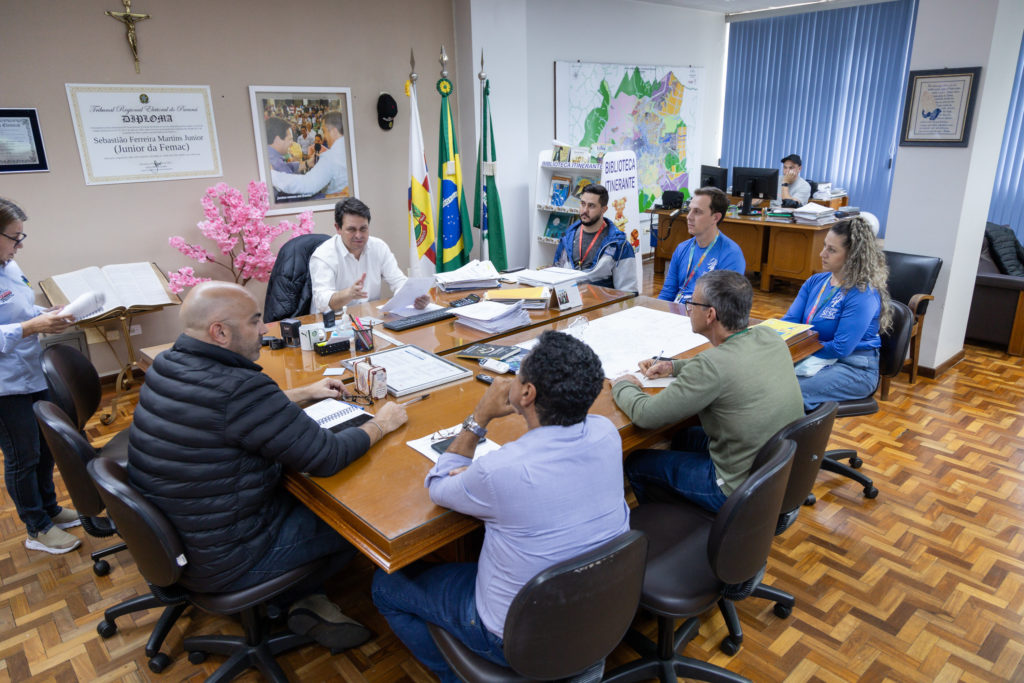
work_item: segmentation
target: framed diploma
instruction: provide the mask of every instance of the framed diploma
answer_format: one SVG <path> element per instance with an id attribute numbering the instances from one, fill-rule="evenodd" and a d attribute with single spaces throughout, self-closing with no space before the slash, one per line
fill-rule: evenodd
<path id="1" fill-rule="evenodd" d="M 0 112 L 0 173 L 44 172 L 49 170 L 44 149 L 43 142 L 36 109 L 16 109 L 2 108 Z"/>
<path id="2" fill-rule="evenodd" d="M 67 97 L 80 153 L 86 185 L 145 182 L 222 176 L 222 171 L 209 86 L 66 84 Z"/>
<path id="3" fill-rule="evenodd" d="M 900 146 L 930 146 L 967 147 L 981 70 L 980 66 L 967 68 L 911 71 L 909 76 Z"/>

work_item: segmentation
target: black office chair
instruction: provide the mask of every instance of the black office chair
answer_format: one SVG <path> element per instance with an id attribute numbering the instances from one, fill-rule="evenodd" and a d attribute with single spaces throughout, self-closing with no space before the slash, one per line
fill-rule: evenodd
<path id="1" fill-rule="evenodd" d="M 102 391 L 99 375 L 90 360 L 76 349 L 67 345 L 57 344 L 46 348 L 42 355 L 42 369 L 47 384 L 50 400 L 60 408 L 83 433 L 86 424 L 96 411 L 101 401 Z M 106 457 L 112 457 L 123 463 L 127 461 L 127 442 L 128 430 L 121 430 L 101 450 Z"/>
<path id="2" fill-rule="evenodd" d="M 887 286 L 891 298 L 908 306 L 913 314 L 914 318 L 909 356 L 909 383 L 914 384 L 917 376 L 920 350 L 921 332 L 929 301 L 934 299 L 932 293 L 942 266 L 942 259 L 938 257 L 926 256 L 889 251 L 883 251 L 889 270 Z M 881 386 L 881 399 L 887 401 L 892 378 L 884 377 Z"/>
<path id="3" fill-rule="evenodd" d="M 309 261 L 312 254 L 318 246 L 328 239 L 327 235 L 313 233 L 291 238 L 281 247 L 269 278 L 263 314 L 264 320 L 268 322 L 309 314 L 312 302 L 312 290 L 309 269 Z"/>
<path id="4" fill-rule="evenodd" d="M 795 452 L 792 465 L 775 531 L 776 536 L 788 529 L 795 521 L 802 506 L 813 501 L 812 489 L 821 466 L 837 411 L 837 403 L 827 401 L 811 413 L 794 421 L 780 430 L 770 438 L 755 457 L 750 470 L 758 472 L 773 455 L 781 442 L 788 440 L 795 444 Z M 729 655 L 734 655 L 739 649 L 743 640 L 742 630 L 733 600 L 727 597 L 718 603 L 730 633 L 720 643 L 720 650 Z M 775 601 L 774 613 L 783 619 L 790 615 L 795 604 L 795 598 L 791 594 L 759 582 L 749 597 L 761 598 Z"/>
<path id="5" fill-rule="evenodd" d="M 261 613 L 261 609 L 268 601 L 323 571 L 327 565 L 326 559 L 318 560 L 247 589 L 219 594 L 198 593 L 186 590 L 177 584 L 188 561 L 181 540 L 164 515 L 130 484 L 125 467 L 110 459 L 101 458 L 90 461 L 88 469 L 141 574 L 159 600 L 171 599 L 183 601 L 218 615 L 240 614 L 245 636 L 209 635 L 184 638 L 184 647 L 192 664 L 202 663 L 209 652 L 229 657 L 207 681 L 228 681 L 249 668 L 255 668 L 268 680 L 284 683 L 288 680 L 274 658 L 280 654 L 313 641 L 308 637 L 286 632 L 271 635 L 269 622 Z"/>
<path id="6" fill-rule="evenodd" d="M 74 505 L 79 513 L 83 528 L 91 536 L 103 538 L 115 535 L 119 532 L 108 518 L 101 516 L 105 509 L 105 505 L 87 469 L 89 463 L 100 457 L 59 407 L 48 401 L 37 401 L 33 406 L 34 413 Z M 159 651 L 163 642 L 187 604 L 184 600 L 159 600 L 151 594 L 127 600 L 107 609 L 96 630 L 102 637 L 109 638 L 117 632 L 116 618 L 131 613 L 161 607 L 165 608 L 150 637 L 146 647 L 150 668 L 156 672 L 162 671 L 171 660 Z M 126 549 L 125 542 L 91 553 L 94 573 L 99 576 L 107 575 L 111 569 L 104 557 Z"/>
<path id="7" fill-rule="evenodd" d="M 647 534 L 649 547 L 640 605 L 657 616 L 659 642 L 655 645 L 633 630 L 627 635 L 626 642 L 641 654 L 641 659 L 627 664 L 609 673 L 603 681 L 618 683 L 659 678 L 664 683 L 676 683 L 677 676 L 710 681 L 749 681 L 744 677 L 712 664 L 677 654 L 677 650 L 697 634 L 700 615 L 722 600 L 724 594 L 743 584 L 752 589 L 765 567 L 790 473 L 795 445 L 789 440 L 775 445 L 773 455 L 731 494 L 712 520 L 691 506 L 668 503 L 642 504 L 631 512 L 631 526 Z M 674 619 L 686 619 L 677 631 L 673 631 Z"/>
<path id="8" fill-rule="evenodd" d="M 56 465 L 67 488 L 73 505 L 77 511 L 84 530 L 92 537 L 105 538 L 116 535 L 116 529 L 109 519 L 103 516 L 104 506 L 86 469 L 87 463 L 98 455 L 64 412 L 56 405 L 48 401 L 37 401 L 32 407 L 43 436 L 52 454 Z M 94 552 L 90 556 L 94 563 L 93 570 L 98 577 L 109 573 L 111 565 L 103 558 L 126 549 L 123 542 Z"/>
<path id="9" fill-rule="evenodd" d="M 642 532 L 631 530 L 589 552 L 551 567 L 535 576 L 520 589 L 510 606 L 504 626 L 504 654 L 512 669 L 499 666 L 475 654 L 460 641 L 438 626 L 429 624 L 432 637 L 451 668 L 462 680 L 494 683 L 571 678 L 584 672 L 599 681 L 604 659 L 618 645 L 635 615 L 643 580 L 647 541 Z"/>
<path id="10" fill-rule="evenodd" d="M 898 301 L 892 300 L 890 304 L 892 309 L 892 327 L 890 331 L 881 335 L 881 345 L 879 359 L 879 387 L 883 377 L 893 378 L 901 371 L 909 346 L 913 323 L 913 315 L 908 307 Z M 872 499 L 878 495 L 878 490 L 870 478 L 858 471 L 863 461 L 853 449 L 837 449 L 825 453 L 825 458 L 822 462 L 821 469 L 839 474 L 855 481 L 863 486 L 865 498 Z M 878 412 L 878 405 L 873 392 L 864 398 L 842 401 L 838 403 L 837 417 L 845 417 L 871 415 Z M 838 461 L 848 459 L 849 465 Z"/>

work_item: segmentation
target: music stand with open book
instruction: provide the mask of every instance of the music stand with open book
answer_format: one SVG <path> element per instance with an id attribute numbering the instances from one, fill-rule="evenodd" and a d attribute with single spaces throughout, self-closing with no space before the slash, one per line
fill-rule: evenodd
<path id="1" fill-rule="evenodd" d="M 139 262 L 124 264 L 113 264 L 100 268 L 94 266 L 51 277 L 40 282 L 40 287 L 53 306 L 66 305 L 87 292 L 101 292 L 104 296 L 104 302 L 98 310 L 87 314 L 77 320 L 77 325 L 94 327 L 101 334 L 120 366 L 120 370 L 116 380 L 116 392 L 108 410 L 101 414 L 101 422 L 106 425 L 113 423 L 118 402 L 131 391 L 133 383 L 133 373 L 138 364 L 130 332 L 133 316 L 160 310 L 167 306 L 181 304 L 180 298 L 170 290 L 168 281 L 163 272 L 152 262 Z M 128 357 L 124 363 L 105 331 L 103 324 L 117 319 Z"/>

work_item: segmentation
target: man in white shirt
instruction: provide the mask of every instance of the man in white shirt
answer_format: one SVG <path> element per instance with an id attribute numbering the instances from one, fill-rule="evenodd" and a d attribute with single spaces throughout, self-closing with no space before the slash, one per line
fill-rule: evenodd
<path id="1" fill-rule="evenodd" d="M 309 125 L 304 121 L 301 125 L 301 135 L 296 140 L 300 145 L 304 157 L 308 156 L 310 147 L 315 143 L 315 135 L 310 129 Z"/>
<path id="2" fill-rule="evenodd" d="M 349 182 L 349 170 L 343 135 L 343 116 L 341 112 L 333 111 L 325 115 L 323 121 L 324 135 L 330 148 L 323 152 L 316 164 L 311 170 L 303 175 L 271 169 L 272 184 L 278 191 L 290 194 L 309 196 L 322 192 L 328 197 L 344 197 L 351 196 L 352 192 Z"/>
<path id="3" fill-rule="evenodd" d="M 338 234 L 320 245 L 312 254 L 309 267 L 312 286 L 312 312 L 319 313 L 329 310 L 339 310 L 345 305 L 381 299 L 381 279 L 385 279 L 394 294 L 408 280 L 398 267 L 394 254 L 383 240 L 369 236 L 370 211 L 367 205 L 356 198 L 346 198 L 335 205 L 335 226 Z M 423 295 L 415 300 L 415 308 L 425 308 L 430 301 L 429 295 Z"/>

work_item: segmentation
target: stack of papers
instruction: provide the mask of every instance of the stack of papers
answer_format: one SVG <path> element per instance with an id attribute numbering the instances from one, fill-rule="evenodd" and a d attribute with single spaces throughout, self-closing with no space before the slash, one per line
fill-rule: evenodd
<path id="1" fill-rule="evenodd" d="M 548 307 L 552 291 L 547 287 L 537 286 L 535 287 L 527 287 L 496 290 L 485 292 L 484 300 L 505 303 L 514 303 L 522 300 L 526 309 L 543 309 Z"/>
<path id="2" fill-rule="evenodd" d="M 490 261 L 473 260 L 466 265 L 454 271 L 445 273 L 437 273 L 434 278 L 441 291 L 454 291 L 471 289 L 492 288 L 498 287 L 499 274 Z"/>
<path id="3" fill-rule="evenodd" d="M 807 225 L 827 225 L 834 222 L 834 209 L 814 203 L 809 203 L 794 210 L 793 213 L 794 218 L 797 223 Z"/>
<path id="4" fill-rule="evenodd" d="M 490 301 L 483 301 L 478 303 L 451 309 L 456 315 L 456 321 L 476 329 L 489 333 L 500 333 L 520 327 L 529 325 L 531 321 L 522 301 L 511 304 L 506 304 Z"/>
<path id="5" fill-rule="evenodd" d="M 526 286 L 551 286 L 573 282 L 585 275 L 585 272 L 571 269 L 556 267 L 551 267 L 540 270 L 525 269 L 514 274 L 520 284 Z"/>

